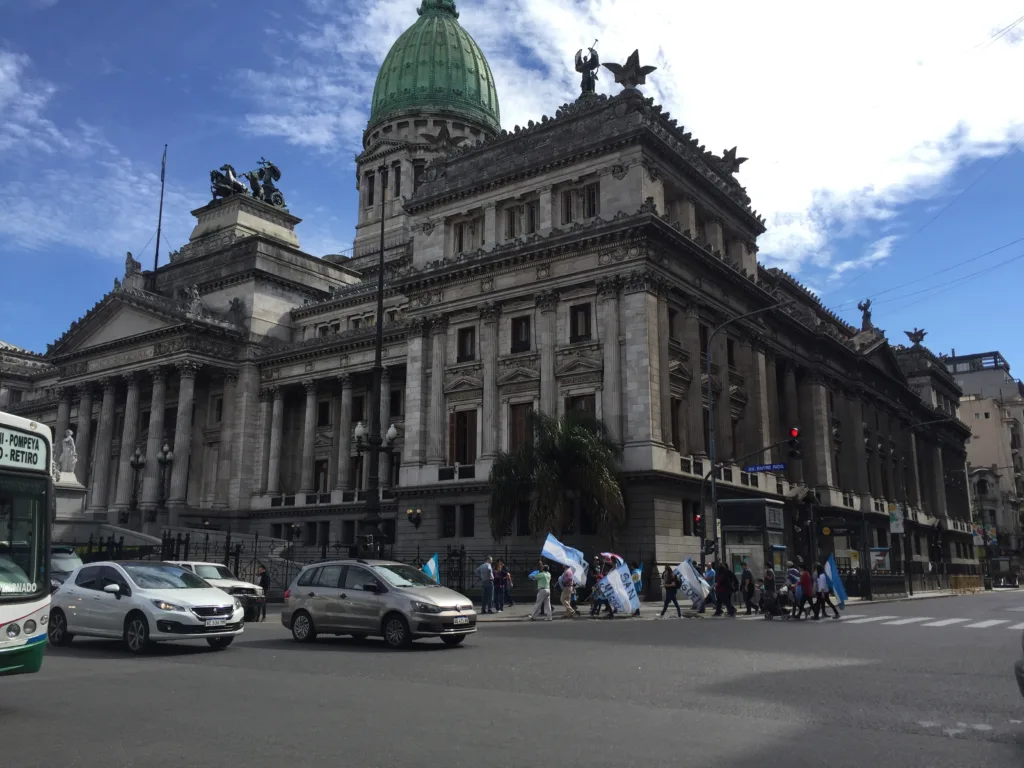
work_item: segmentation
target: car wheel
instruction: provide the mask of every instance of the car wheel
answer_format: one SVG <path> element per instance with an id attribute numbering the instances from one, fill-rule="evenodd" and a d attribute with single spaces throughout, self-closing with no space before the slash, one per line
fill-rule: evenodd
<path id="1" fill-rule="evenodd" d="M 55 610 L 50 613 L 48 625 L 48 638 L 50 643 L 55 646 L 66 646 L 70 644 L 73 639 L 74 635 L 68 632 L 66 618 L 61 610 Z"/>
<path id="2" fill-rule="evenodd" d="M 215 637 L 207 638 L 207 644 L 216 650 L 221 650 L 225 649 L 232 644 L 234 637 L 232 636 L 224 636 L 220 637 Z"/>
<path id="3" fill-rule="evenodd" d="M 410 631 L 406 620 L 401 615 L 393 614 L 385 618 L 383 635 L 386 642 L 391 648 L 399 649 L 408 647 L 412 640 Z"/>
<path id="4" fill-rule="evenodd" d="M 137 654 L 147 651 L 151 644 L 148 623 L 144 615 L 135 611 L 126 618 L 123 633 L 123 638 L 126 646 L 130 652 Z"/>
<path id="5" fill-rule="evenodd" d="M 310 615 L 304 611 L 299 611 L 292 617 L 292 626 L 291 628 L 294 639 L 299 642 L 311 642 L 316 639 L 317 633 L 312 619 Z"/>
<path id="6" fill-rule="evenodd" d="M 451 636 L 442 636 L 442 640 L 446 645 L 454 647 L 459 645 L 466 639 L 466 635 L 455 635 Z"/>

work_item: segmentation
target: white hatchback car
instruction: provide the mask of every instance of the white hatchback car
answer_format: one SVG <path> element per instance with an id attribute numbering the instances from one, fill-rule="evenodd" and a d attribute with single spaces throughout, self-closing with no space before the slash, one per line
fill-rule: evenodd
<path id="1" fill-rule="evenodd" d="M 48 636 L 51 643 L 58 646 L 69 644 L 75 635 L 105 638 L 121 638 L 132 653 L 142 653 L 154 642 L 204 639 L 215 649 L 225 649 L 243 630 L 243 607 L 237 599 L 212 586 L 194 573 L 166 563 L 138 561 L 93 563 L 76 568 L 52 595 Z"/>

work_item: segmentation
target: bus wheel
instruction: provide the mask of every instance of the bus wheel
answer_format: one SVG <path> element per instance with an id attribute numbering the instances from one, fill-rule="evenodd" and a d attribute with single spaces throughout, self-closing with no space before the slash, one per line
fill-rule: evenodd
<path id="1" fill-rule="evenodd" d="M 51 612 L 49 619 L 48 638 L 50 643 L 55 646 L 66 646 L 70 644 L 74 636 L 67 629 L 66 617 L 61 610 L 56 609 Z"/>

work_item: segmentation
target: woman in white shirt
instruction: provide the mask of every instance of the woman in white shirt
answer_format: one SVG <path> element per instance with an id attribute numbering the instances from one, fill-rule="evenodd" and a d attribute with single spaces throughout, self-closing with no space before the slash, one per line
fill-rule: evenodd
<path id="1" fill-rule="evenodd" d="M 816 580 L 817 604 L 815 608 L 815 620 L 826 615 L 827 608 L 831 608 L 833 612 L 833 619 L 839 619 L 840 615 L 838 610 L 834 604 L 830 601 L 830 591 L 826 575 L 823 567 L 819 563 L 816 567 L 817 575 Z"/>

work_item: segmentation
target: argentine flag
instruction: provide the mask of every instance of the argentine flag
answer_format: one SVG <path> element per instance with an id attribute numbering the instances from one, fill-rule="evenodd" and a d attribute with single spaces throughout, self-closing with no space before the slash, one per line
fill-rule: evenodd
<path id="1" fill-rule="evenodd" d="M 572 569 L 574 581 L 580 586 L 584 586 L 586 582 L 588 565 L 582 552 L 563 544 L 552 535 L 548 534 L 541 552 L 542 556 Z"/>
<path id="2" fill-rule="evenodd" d="M 439 562 L 437 553 L 435 554 L 422 566 L 422 570 L 427 576 L 435 581 L 438 581 Z"/>
<path id="3" fill-rule="evenodd" d="M 642 577 L 643 567 L 641 562 L 639 567 L 631 572 L 631 576 L 634 588 L 638 596 L 642 593 Z"/>
<path id="4" fill-rule="evenodd" d="M 840 604 L 840 607 L 845 607 L 844 604 L 848 601 L 848 597 L 839 575 L 838 569 L 833 555 L 830 554 L 824 566 L 827 580 L 831 588 L 835 593 Z"/>

